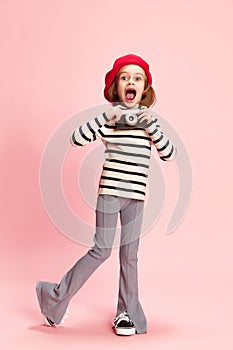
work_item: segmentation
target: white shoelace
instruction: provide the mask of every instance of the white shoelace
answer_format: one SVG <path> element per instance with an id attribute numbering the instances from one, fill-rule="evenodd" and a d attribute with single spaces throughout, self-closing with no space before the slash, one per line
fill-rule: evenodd
<path id="1" fill-rule="evenodd" d="M 124 311 L 114 318 L 112 323 L 114 327 L 115 326 L 116 327 L 121 321 L 126 320 L 124 321 L 129 322 L 131 321 L 126 311 Z"/>

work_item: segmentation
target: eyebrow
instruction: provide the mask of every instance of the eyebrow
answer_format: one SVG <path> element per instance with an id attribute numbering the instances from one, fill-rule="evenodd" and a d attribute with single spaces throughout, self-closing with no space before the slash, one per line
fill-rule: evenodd
<path id="1" fill-rule="evenodd" d="M 130 74 L 130 73 L 126 71 L 123 71 L 119 73 L 119 75 L 123 74 L 127 73 L 125 74 Z M 132 74 L 136 75 L 138 74 L 144 76 L 145 76 L 145 74 L 138 72 Z"/>

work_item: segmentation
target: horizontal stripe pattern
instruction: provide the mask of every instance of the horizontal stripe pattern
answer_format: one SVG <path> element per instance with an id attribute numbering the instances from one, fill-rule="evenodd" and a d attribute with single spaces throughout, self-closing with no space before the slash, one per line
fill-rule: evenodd
<path id="1" fill-rule="evenodd" d="M 125 179 L 120 178 L 122 179 L 120 179 L 116 177 L 106 176 L 102 175 L 101 178 L 102 179 L 108 180 L 109 181 L 113 181 L 125 183 L 129 183 L 138 185 L 142 186 L 146 186 L 146 183 L 141 182 L 132 180 L 131 178 L 131 180 Z"/>
<path id="2" fill-rule="evenodd" d="M 99 193 L 103 194 L 108 194 L 143 200 L 145 199 L 145 193 L 147 182 L 151 151 L 151 140 L 148 135 L 143 129 L 125 130 L 121 130 L 104 126 L 98 131 L 99 137 L 106 141 L 105 160 L 99 186 Z"/>
<path id="3" fill-rule="evenodd" d="M 106 150 L 105 153 L 110 155 L 112 154 L 117 155 L 117 154 L 122 156 L 131 157 L 129 156 L 133 157 L 142 158 L 150 159 L 150 156 L 149 155 L 139 154 L 140 153 L 125 152 L 117 150 Z"/>
<path id="4" fill-rule="evenodd" d="M 116 128 L 110 124 L 106 124 L 107 118 L 105 114 L 91 120 L 87 123 L 76 128 L 72 135 L 71 140 L 72 144 L 77 146 L 84 145 L 99 138 L 104 142 L 106 148 L 105 153 L 105 159 L 102 172 L 99 183 L 99 193 L 125 197 L 135 199 L 144 200 L 150 162 L 151 150 L 151 145 L 154 144 L 161 159 L 165 161 L 170 159 L 174 156 L 175 148 L 171 142 L 163 133 L 156 119 L 150 123 L 147 129 L 121 130 Z"/>
<path id="5" fill-rule="evenodd" d="M 134 176 L 134 175 L 143 177 L 147 178 L 148 176 L 148 174 L 146 174 L 139 172 L 132 171 L 121 169 L 115 169 L 112 167 L 103 166 L 103 170 L 107 170 L 109 173 L 110 171 L 116 173 L 127 174 L 129 178 L 129 176 Z"/>

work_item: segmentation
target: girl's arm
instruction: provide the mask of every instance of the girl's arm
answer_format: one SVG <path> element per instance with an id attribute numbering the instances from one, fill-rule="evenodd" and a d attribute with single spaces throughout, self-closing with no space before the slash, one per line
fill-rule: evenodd
<path id="1" fill-rule="evenodd" d="M 98 129 L 99 129 L 109 121 L 109 120 L 104 112 L 103 114 L 78 127 L 74 130 L 71 136 L 71 142 L 72 146 L 83 146 L 91 142 L 91 141 L 95 141 L 97 137 L 96 133 Z"/>
<path id="2" fill-rule="evenodd" d="M 153 120 L 147 125 L 146 130 L 151 139 L 155 146 L 158 152 L 160 159 L 164 161 L 172 160 L 175 158 L 176 152 L 176 148 L 171 141 L 166 136 L 163 132 L 159 124 L 158 123 L 158 119 L 154 119 L 156 120 Z"/>
<path id="3" fill-rule="evenodd" d="M 103 126 L 110 121 L 119 121 L 120 117 L 121 117 L 122 113 L 126 108 L 120 105 L 118 105 L 113 107 L 113 106 L 105 112 L 99 116 L 86 123 L 81 126 L 78 126 L 74 131 L 71 136 L 71 144 L 74 146 L 83 146 L 91 142 L 91 141 L 95 141 L 98 136 L 97 131 Z"/>

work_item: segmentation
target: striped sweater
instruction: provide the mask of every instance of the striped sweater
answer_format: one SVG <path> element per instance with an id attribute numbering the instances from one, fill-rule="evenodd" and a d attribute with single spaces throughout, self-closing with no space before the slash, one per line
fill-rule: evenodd
<path id="1" fill-rule="evenodd" d="M 116 128 L 115 124 L 109 121 L 104 112 L 103 114 L 91 120 L 85 124 L 76 128 L 71 135 L 71 144 L 74 146 L 83 146 L 97 139 L 101 139 L 104 143 L 106 148 L 105 153 L 105 159 L 99 183 L 99 193 L 141 200 L 145 200 L 146 188 L 151 152 L 151 146 L 154 144 L 161 159 L 165 161 L 173 159 L 176 153 L 176 148 L 163 132 L 156 119 L 149 123 L 146 129 L 139 128 L 130 130 L 120 130 Z"/>

